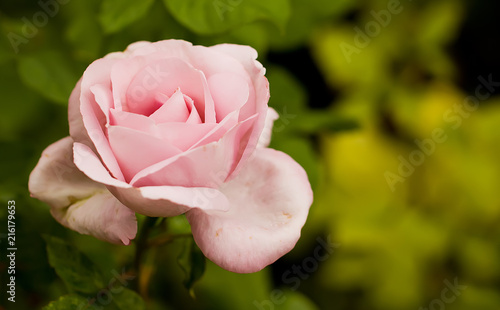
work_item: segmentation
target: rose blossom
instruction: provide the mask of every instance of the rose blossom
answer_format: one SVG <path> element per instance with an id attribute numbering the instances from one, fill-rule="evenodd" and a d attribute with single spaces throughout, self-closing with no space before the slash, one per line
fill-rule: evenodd
<path id="1" fill-rule="evenodd" d="M 32 196 L 50 204 L 53 217 L 66 227 L 113 243 L 129 244 L 138 231 L 135 212 L 152 217 L 168 217 L 185 214 L 191 226 L 194 239 L 206 257 L 225 269 L 236 272 L 255 272 L 270 264 L 293 248 L 299 237 L 312 201 L 312 192 L 305 171 L 287 154 L 268 148 L 273 122 L 279 115 L 268 106 L 269 87 L 263 66 L 256 60 L 258 52 L 247 46 L 224 44 L 210 47 L 194 46 L 185 41 L 167 40 L 154 43 L 138 42 L 130 45 L 124 52 L 112 53 L 93 62 L 86 70 L 70 96 L 68 108 L 70 135 L 47 147 L 30 176 L 29 187 Z"/>

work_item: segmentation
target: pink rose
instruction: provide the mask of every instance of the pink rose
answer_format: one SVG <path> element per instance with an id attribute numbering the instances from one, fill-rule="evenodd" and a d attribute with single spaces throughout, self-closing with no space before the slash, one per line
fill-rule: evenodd
<path id="1" fill-rule="evenodd" d="M 225 44 L 210 47 L 194 46 L 184 41 L 168 40 L 154 43 L 140 42 L 132 44 L 123 52 L 110 54 L 92 63 L 86 70 L 70 96 L 69 103 L 70 136 L 56 142 L 47 148 L 30 176 L 29 187 L 31 195 L 51 205 L 51 214 L 63 225 L 81 233 L 114 243 L 129 244 L 138 231 L 135 212 L 152 217 L 168 217 L 186 213 L 196 243 L 207 257 L 225 269 L 236 272 L 255 272 L 272 263 L 293 248 L 299 237 L 312 201 L 312 192 L 305 171 L 287 154 L 268 148 L 273 122 L 279 115 L 268 106 L 269 88 L 263 67 L 256 59 L 258 54 L 251 47 Z"/>

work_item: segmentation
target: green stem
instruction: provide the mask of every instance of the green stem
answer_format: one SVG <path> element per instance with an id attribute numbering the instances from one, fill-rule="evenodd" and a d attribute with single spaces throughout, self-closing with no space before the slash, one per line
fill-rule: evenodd
<path id="1" fill-rule="evenodd" d="M 136 248 L 134 266 L 137 274 L 137 278 L 140 278 L 140 269 L 142 258 L 144 253 L 147 249 L 148 245 L 148 241 L 149 235 L 158 218 L 152 217 L 146 217 L 146 218 L 138 235 L 138 238 L 136 244 Z"/>
<path id="2" fill-rule="evenodd" d="M 163 234 L 151 239 L 148 243 L 148 247 L 160 246 L 161 245 L 172 242 L 174 240 L 180 238 L 185 238 L 192 237 L 192 233 L 179 234 L 173 235 L 169 233 L 165 234 Z"/>
<path id="3" fill-rule="evenodd" d="M 150 256 L 149 253 L 155 253 L 155 251 L 151 252 L 151 250 L 155 250 L 159 246 L 171 242 L 176 239 L 181 238 L 192 237 L 192 233 L 186 234 L 173 234 L 165 232 L 150 239 L 150 235 L 154 227 L 161 225 L 165 218 L 146 217 L 143 222 L 136 240 L 134 267 L 136 274 L 136 291 L 140 293 L 145 299 L 147 296 L 147 289 L 150 276 L 150 269 L 144 269 L 143 261 L 145 257 L 148 252 L 146 259 L 154 259 L 154 255 Z M 163 222 L 163 227 L 166 231 L 166 222 Z"/>

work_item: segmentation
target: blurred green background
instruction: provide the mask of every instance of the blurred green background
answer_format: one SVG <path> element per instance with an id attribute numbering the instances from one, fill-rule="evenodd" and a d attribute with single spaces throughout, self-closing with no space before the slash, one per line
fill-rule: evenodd
<path id="1" fill-rule="evenodd" d="M 81 74 L 92 61 L 138 40 L 184 39 L 203 46 L 226 42 L 251 45 L 259 51 L 259 60 L 265 65 L 271 89 L 270 105 L 282 116 L 276 121 L 271 147 L 287 152 L 307 170 L 316 197 L 297 248 L 260 273 L 246 275 L 232 274 L 207 261 L 206 272 L 194 287 L 194 300 L 183 286 L 184 273 L 176 262 L 185 244 L 179 240 L 153 250 L 143 261 L 143 276 L 125 285 L 130 289 L 143 286 L 141 293 L 147 309 L 284 309 L 401 310 L 411 309 L 500 310 L 500 130 L 499 7 L 491 1 L 428 0 L 143 0 L 51 0 L 47 1 L 3 0 L 0 5 L 0 219 L 0 270 L 3 285 L 7 280 L 6 242 L 7 200 L 16 200 L 17 271 L 16 304 L 8 303 L 4 285 L 1 291 L 0 309 L 39 309 L 76 289 L 64 284 L 49 263 L 43 235 L 56 236 L 69 244 L 76 257 L 86 256 L 105 281 L 133 264 L 135 246 L 114 246 L 64 228 L 50 216 L 48 206 L 28 196 L 27 179 L 45 146 L 67 135 L 67 97 Z M 113 300 L 87 309 L 138 309 L 121 292 L 105 296 Z M 171 219 L 169 229 L 175 232 L 186 231 L 184 218 Z M 97 293 L 77 291 L 77 300 L 95 297 Z M 329 241 L 335 245 L 326 249 L 317 248 Z M 69 306 L 54 308 L 49 309 L 86 309 Z"/>

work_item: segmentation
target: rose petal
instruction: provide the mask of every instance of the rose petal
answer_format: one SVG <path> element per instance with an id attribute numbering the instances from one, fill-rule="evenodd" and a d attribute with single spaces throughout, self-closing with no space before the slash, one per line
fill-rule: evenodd
<path id="1" fill-rule="evenodd" d="M 168 144 L 174 146 L 182 151 L 186 151 L 187 150 L 205 136 L 213 129 L 219 124 L 215 123 L 190 124 L 186 123 L 164 123 L 156 125 L 158 129 L 159 134 L 162 140 Z"/>
<path id="2" fill-rule="evenodd" d="M 240 156 L 241 150 L 237 147 L 240 141 L 245 140 L 252 128 L 256 117 L 253 117 L 235 126 L 228 132 L 217 142 L 213 142 L 190 150 L 146 168 L 135 175 L 130 184 L 136 187 L 149 186 L 159 186 L 164 185 L 194 187 L 216 187 L 223 182 L 236 164 L 236 159 Z"/>
<path id="3" fill-rule="evenodd" d="M 116 126 L 110 126 L 108 130 L 109 142 L 116 159 L 127 182 L 131 180 L 137 173 L 145 168 L 181 153 L 180 149 L 170 143 L 166 143 L 162 140 L 148 133 L 124 127 Z"/>
<path id="4" fill-rule="evenodd" d="M 104 186 L 91 180 L 74 165 L 73 160 L 73 141 L 71 137 L 66 137 L 50 145 L 43 151 L 40 159 L 36 166 L 30 174 L 28 185 L 31 196 L 45 202 L 51 206 L 61 208 L 69 206 L 73 201 L 88 197 L 97 191 L 105 190 Z"/>
<path id="5" fill-rule="evenodd" d="M 194 209 L 187 213 L 187 218 L 191 225 L 194 239 L 206 257 L 225 269 L 233 272 L 244 273 L 256 272 L 272 263 L 292 249 L 295 245 L 300 236 L 300 231 L 306 220 L 309 208 L 312 202 L 312 192 L 305 171 L 292 159 L 284 153 L 270 149 L 258 149 L 254 158 L 245 165 L 236 178 L 222 186 L 220 190 L 228 197 L 231 208 L 228 212 L 212 211 L 205 211 Z"/>
<path id="6" fill-rule="evenodd" d="M 193 124 L 198 124 L 202 123 L 201 119 L 192 99 L 185 95 L 184 94 L 184 98 L 189 111 L 190 111 L 190 113 L 188 119 L 187 118 L 186 123 Z"/>
<path id="7" fill-rule="evenodd" d="M 194 46 L 186 51 L 186 56 L 190 64 L 197 69 L 205 73 L 208 78 L 218 73 L 230 73 L 238 75 L 250 82 L 250 80 L 242 63 L 233 57 L 228 57 L 228 55 L 217 50 L 212 47 L 198 46 Z"/>
<path id="8" fill-rule="evenodd" d="M 258 144 L 259 137 L 261 136 L 265 123 L 266 112 L 270 95 L 269 92 L 269 84 L 264 75 L 266 71 L 261 64 L 256 59 L 258 55 L 254 49 L 248 46 L 229 44 L 221 44 L 208 48 L 216 52 L 228 56 L 233 59 L 243 67 L 245 71 L 245 75 L 249 76 L 250 94 L 248 100 L 240 109 L 240 121 L 252 115 L 257 114 L 259 115 L 247 144 L 246 142 L 241 146 L 246 149 L 240 158 L 241 165 L 236 166 L 228 179 L 229 180 L 238 173 L 244 163 L 251 155 Z"/>
<path id="9" fill-rule="evenodd" d="M 217 141 L 223 137 L 230 129 L 237 125 L 239 112 L 238 111 L 234 111 L 229 114 L 220 122 L 215 126 L 203 137 L 197 142 L 191 146 L 191 149 Z"/>
<path id="10" fill-rule="evenodd" d="M 127 55 L 128 56 L 130 56 L 138 51 L 142 51 L 143 54 L 147 54 L 148 50 L 151 53 L 155 51 L 153 47 L 151 42 L 147 41 L 139 41 L 129 44 L 123 53 Z"/>
<path id="11" fill-rule="evenodd" d="M 208 48 L 229 57 L 238 63 L 246 71 L 243 76 L 249 77 L 249 85 L 253 86 L 250 90 L 250 95 L 246 105 L 242 108 L 240 120 L 257 113 L 257 108 L 263 103 L 267 105 L 268 98 L 265 93 L 266 89 L 264 80 L 265 70 L 263 66 L 256 60 L 258 56 L 257 51 L 249 46 L 230 44 L 220 44 Z M 255 94 L 259 92 L 265 91 L 262 94 Z"/>
<path id="12" fill-rule="evenodd" d="M 109 125 L 114 126 L 119 126 L 128 128 L 133 129 L 154 135 L 157 129 L 153 120 L 146 116 L 139 114 L 132 113 L 119 110 L 115 109 L 110 109 L 110 121 Z"/>
<path id="13" fill-rule="evenodd" d="M 189 116 L 190 112 L 186 103 L 184 96 L 180 90 L 181 89 L 177 89 L 169 99 L 166 95 L 162 94 L 163 96 L 157 96 L 161 98 L 164 96 L 162 104 L 163 105 L 148 117 L 154 120 L 157 124 L 161 123 L 172 122 L 186 122 Z"/>
<path id="14" fill-rule="evenodd" d="M 254 81 L 254 87 L 257 91 L 255 94 L 255 107 L 252 109 L 252 98 L 240 109 L 240 119 L 242 115 L 246 115 L 250 112 L 245 112 L 248 107 L 250 111 L 256 110 L 254 113 L 258 115 L 258 116 L 247 140 L 240 143 L 240 147 L 244 150 L 236 161 L 238 162 L 237 166 L 232 169 L 227 181 L 237 174 L 244 164 L 247 159 L 252 155 L 258 144 L 258 142 L 264 128 L 268 107 L 268 103 L 270 95 L 269 92 L 269 84 L 267 79 L 263 76 L 262 76 Z"/>
<path id="15" fill-rule="evenodd" d="M 156 143 L 163 144 L 160 140 L 166 142 L 167 146 L 174 146 L 177 151 L 185 151 L 199 141 L 206 138 L 215 128 L 223 127 L 225 124 L 207 123 L 198 123 L 199 118 L 193 117 L 193 122 L 169 122 L 157 124 L 154 122 L 161 120 L 162 117 L 154 119 L 152 115 L 149 117 L 143 115 L 112 109 L 110 112 L 111 127 L 118 126 L 136 130 L 145 133 L 158 139 Z M 222 134 L 216 137 L 218 140 Z M 129 152 L 123 155 L 129 156 Z M 125 136 L 121 137 L 127 141 Z M 225 132 L 230 128 L 224 127 L 226 128 Z M 234 120 L 233 126 L 237 121 Z M 119 151 L 112 148 L 115 152 Z M 111 140 L 111 135 L 109 139 Z"/>
<path id="16" fill-rule="evenodd" d="M 112 177 L 92 150 L 86 145 L 79 143 L 74 143 L 73 149 L 75 162 L 76 166 L 91 179 L 95 181 L 106 185 L 109 190 L 118 200 L 131 209 L 138 213 L 149 216 L 158 217 L 162 216 L 165 217 L 175 216 L 184 213 L 191 208 L 226 210 L 228 209 L 228 202 L 224 195 L 215 189 L 196 187 L 187 188 L 178 186 L 161 186 L 134 188 L 130 184 L 117 180 Z"/>
<path id="17" fill-rule="evenodd" d="M 176 57 L 181 59 L 187 54 L 188 50 L 192 47 L 192 43 L 182 40 L 176 40 L 172 39 L 170 40 L 166 40 L 155 42 L 150 42 L 142 41 L 143 44 L 135 46 L 133 42 L 126 50 L 130 50 L 132 56 L 139 56 L 148 55 L 151 57 L 152 54 L 157 55 L 161 54 L 163 58 Z"/>
<path id="18" fill-rule="evenodd" d="M 193 187 L 169 186 L 149 186 L 151 187 L 129 188 L 109 187 L 110 192 L 123 203 L 134 211 L 144 215 L 155 217 L 170 217 L 180 215 L 193 208 L 197 208 L 207 210 L 214 210 L 225 211 L 229 209 L 229 203 L 225 195 L 218 190 L 213 188 Z"/>
<path id="19" fill-rule="evenodd" d="M 52 144 L 45 149 L 37 165 L 30 175 L 29 182 L 29 189 L 32 196 L 50 205 L 53 216 L 63 225 L 84 234 L 92 235 L 102 240 L 117 243 L 129 244 L 130 240 L 135 236 L 137 229 L 135 214 L 116 200 L 107 190 L 105 186 L 90 179 L 73 164 L 73 141 L 71 137 L 66 137 Z"/>
<path id="20" fill-rule="evenodd" d="M 148 51 L 148 47 L 152 48 L 151 43 L 152 42 L 144 41 L 140 41 L 132 43 L 122 52 L 111 52 L 104 56 L 104 58 L 121 59 L 125 58 L 130 57 L 135 50 L 140 49 L 144 51 Z"/>
<path id="21" fill-rule="evenodd" d="M 114 106 L 113 102 L 112 93 L 109 87 L 106 86 L 101 84 L 96 84 L 90 87 L 90 92 L 94 95 L 95 101 L 98 105 L 105 116 L 106 118 L 106 123 L 109 123 L 109 110 Z"/>
<path id="22" fill-rule="evenodd" d="M 243 66 L 238 60 L 233 57 L 227 57 L 228 54 L 213 49 L 213 47 L 198 46 L 194 46 L 189 42 L 181 40 L 163 40 L 151 44 L 151 46 L 147 46 L 135 50 L 131 55 L 146 55 L 151 59 L 155 59 L 178 58 L 191 65 L 195 68 L 201 71 L 209 78 L 211 75 L 224 72 L 237 74 L 244 78 L 248 78 Z M 254 49 L 255 56 L 256 58 L 256 53 Z"/>
<path id="23" fill-rule="evenodd" d="M 150 62 L 143 66 L 134 77 L 128 86 L 126 91 L 127 107 L 129 111 L 145 115 L 151 115 L 156 109 L 155 103 L 157 94 L 162 93 L 171 96 L 179 87 L 183 93 L 192 98 L 200 116 L 204 119 L 204 122 L 215 122 L 215 111 L 213 103 L 204 74 L 187 63 L 177 58 L 171 58 L 167 59 L 162 59 Z M 123 66 L 128 66 L 125 62 L 116 65 L 114 69 Z M 136 57 L 130 60 L 132 62 L 137 62 Z"/>
<path id="24" fill-rule="evenodd" d="M 66 208 L 52 208 L 51 212 L 55 219 L 63 225 L 71 229 L 83 234 L 91 235 L 101 240 L 117 244 L 122 244 L 126 245 L 130 244 L 130 240 L 136 236 L 137 230 L 137 220 L 134 212 L 125 206 L 114 197 L 108 190 L 104 189 L 104 191 L 95 194 L 89 198 L 80 200 Z"/>
<path id="25" fill-rule="evenodd" d="M 216 51 L 227 55 L 239 61 L 245 68 L 249 72 L 258 71 L 262 71 L 263 67 L 260 63 L 256 62 L 258 55 L 257 51 L 253 48 L 249 46 L 244 45 L 230 44 L 220 44 L 209 47 L 209 48 Z"/>
<path id="26" fill-rule="evenodd" d="M 249 97 L 249 86 L 246 80 L 235 74 L 229 73 L 219 73 L 211 76 L 208 80 L 208 85 L 214 101 L 217 120 L 219 122 L 223 119 L 230 113 L 241 108 L 247 101 Z"/>
<path id="27" fill-rule="evenodd" d="M 120 53 L 124 59 L 117 63 L 113 68 L 111 74 L 111 80 L 113 87 L 113 95 L 116 108 L 120 108 L 127 111 L 126 98 L 127 90 L 132 80 L 139 71 L 147 66 L 152 61 L 174 57 L 186 60 L 183 56 L 192 44 L 186 41 L 178 40 L 165 40 L 164 43 L 165 48 L 160 49 L 156 44 L 144 41 L 133 43 L 127 47 L 125 51 Z M 145 81 L 144 87 L 150 85 Z"/>
<path id="28" fill-rule="evenodd" d="M 266 116 L 264 128 L 259 138 L 257 145 L 258 148 L 266 147 L 270 144 L 274 122 L 276 120 L 279 118 L 279 114 L 272 108 L 268 108 L 268 110 Z"/>
<path id="29" fill-rule="evenodd" d="M 84 130 L 90 138 L 93 143 L 88 146 L 94 147 L 105 165 L 111 172 L 115 178 L 122 180 L 124 179 L 123 175 L 110 147 L 104 129 L 107 122 L 106 117 L 99 106 L 96 102 L 96 96 L 89 90 L 93 85 L 100 84 L 110 88 L 110 73 L 112 66 L 116 63 L 116 59 L 103 58 L 96 61 L 91 64 L 84 73 L 81 84 L 81 92 L 79 100 L 79 107 L 85 129 Z M 87 139 L 80 140 L 73 137 L 76 142 L 86 143 Z"/>

